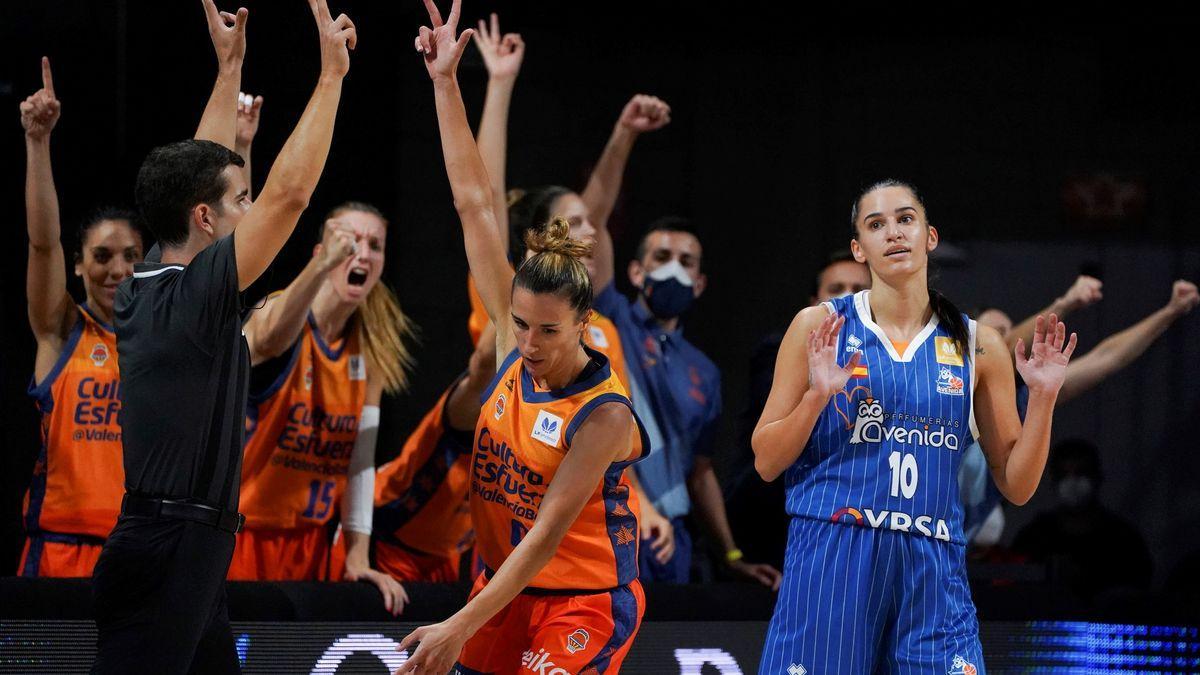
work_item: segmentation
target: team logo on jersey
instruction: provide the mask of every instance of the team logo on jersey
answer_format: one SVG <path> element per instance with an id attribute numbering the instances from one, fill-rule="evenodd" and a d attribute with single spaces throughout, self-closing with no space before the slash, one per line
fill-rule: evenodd
<path id="1" fill-rule="evenodd" d="M 843 507 L 833 513 L 830 520 L 834 523 L 845 523 L 848 517 L 856 526 L 918 534 L 947 542 L 951 541 L 950 528 L 945 520 L 927 515 L 919 515 L 915 517 L 907 513 L 898 511 L 882 510 L 878 511 L 869 508 L 859 509 L 852 507 Z"/>
<path id="2" fill-rule="evenodd" d="M 977 669 L 975 665 L 967 661 L 962 657 L 956 654 L 953 658 L 951 668 L 947 671 L 947 675 L 977 675 Z"/>
<path id="3" fill-rule="evenodd" d="M 788 668 L 787 675 L 807 675 L 808 671 L 802 664 L 792 663 Z"/>
<path id="4" fill-rule="evenodd" d="M 89 355 L 94 365 L 101 368 L 107 361 L 109 357 L 109 351 L 105 344 L 101 343 L 96 343 L 93 347 Z"/>
<path id="5" fill-rule="evenodd" d="M 617 545 L 627 545 L 632 544 L 635 540 L 635 533 L 632 527 L 627 526 L 623 526 L 614 531 L 614 535 Z"/>
<path id="6" fill-rule="evenodd" d="M 866 442 L 881 442 L 883 435 L 883 411 L 882 402 L 869 396 L 858 402 L 856 418 L 850 443 L 855 444 Z"/>
<path id="7" fill-rule="evenodd" d="M 847 338 L 845 351 L 849 353 L 860 351 L 862 346 L 862 340 L 855 335 L 849 335 Z"/>
<path id="8" fill-rule="evenodd" d="M 305 369 L 303 378 L 304 386 L 306 391 L 311 390 L 313 382 L 313 373 L 312 366 L 308 365 Z"/>
<path id="9" fill-rule="evenodd" d="M 536 418 L 533 431 L 531 433 L 532 438 L 543 442 L 553 447 L 558 447 L 561 436 L 563 419 L 544 410 L 541 410 Z"/>
<path id="10" fill-rule="evenodd" d="M 962 378 L 954 375 L 949 367 L 943 367 L 939 369 L 939 374 L 936 383 L 938 392 L 942 394 L 958 396 L 962 396 L 964 392 L 964 382 Z"/>
<path id="11" fill-rule="evenodd" d="M 495 409 L 494 418 L 497 420 L 501 419 L 504 413 L 506 404 L 506 396 L 502 392 L 497 398 L 495 404 Z"/>
<path id="12" fill-rule="evenodd" d="M 593 346 L 599 349 L 606 349 L 609 347 L 609 343 L 603 331 L 599 328 L 595 326 L 589 326 L 589 332 L 591 340 Z"/>
<path id="13" fill-rule="evenodd" d="M 951 423 L 956 427 L 954 421 L 885 411 L 881 400 L 874 398 L 866 386 L 857 386 L 850 390 L 838 392 L 834 400 L 834 406 L 837 413 L 844 420 L 846 429 L 852 431 L 850 444 L 893 442 L 903 444 L 923 445 L 936 448 L 959 449 L 959 436 L 942 424 Z M 838 401 L 843 397 L 855 411 L 856 416 L 853 423 Z M 910 421 L 920 424 L 919 429 L 896 425 L 901 421 Z M 853 396 L 859 392 L 864 392 L 866 397 L 853 403 Z"/>
<path id="14" fill-rule="evenodd" d="M 360 354 L 351 354 L 348 363 L 350 380 L 366 380 L 366 371 L 365 362 Z"/>
<path id="15" fill-rule="evenodd" d="M 935 343 L 936 359 L 939 364 L 955 366 L 963 366 L 964 362 L 957 343 L 951 338 L 942 336 L 935 336 Z"/>
<path id="16" fill-rule="evenodd" d="M 590 638 L 589 634 L 585 629 L 579 628 L 566 637 L 566 646 L 569 653 L 573 654 L 586 648 L 588 642 Z"/>

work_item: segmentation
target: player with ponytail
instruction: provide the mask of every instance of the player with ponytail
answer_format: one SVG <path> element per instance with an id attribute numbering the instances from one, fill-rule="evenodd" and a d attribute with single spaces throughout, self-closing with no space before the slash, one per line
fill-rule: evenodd
<path id="1" fill-rule="evenodd" d="M 583 345 L 594 292 L 582 257 L 589 246 L 569 237 L 570 224 L 561 218 L 525 237 L 533 254 L 514 272 L 499 232 L 489 178 L 468 125 L 455 70 L 472 30 L 457 35 L 460 0 L 456 0 L 445 23 L 431 0 L 425 1 L 434 29 L 422 27 L 415 44 L 432 79 L 446 169 L 461 222 L 470 269 L 496 334 L 498 374 L 485 391 L 473 446 L 471 505 L 478 553 L 486 566 L 465 607 L 441 623 L 417 629 L 402 641 L 402 650 L 420 642 L 400 673 L 444 673 L 456 666 L 464 672 L 510 672 L 536 661 L 536 668 L 566 672 L 616 672 L 629 649 L 644 612 L 644 595 L 637 579 L 638 505 L 623 469 L 646 454 L 650 447 L 622 386 L 604 355 Z"/>

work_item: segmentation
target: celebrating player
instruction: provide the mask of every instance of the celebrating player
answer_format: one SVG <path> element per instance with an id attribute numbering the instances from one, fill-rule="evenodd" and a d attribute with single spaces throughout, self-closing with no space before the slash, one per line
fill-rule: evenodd
<path id="1" fill-rule="evenodd" d="M 61 114 L 48 58 L 41 59 L 43 87 L 20 104 L 27 150 L 26 204 L 29 245 L 27 281 L 29 320 L 38 346 L 30 391 L 41 414 L 42 445 L 24 507 L 27 538 L 19 568 L 21 576 L 90 577 L 105 538 L 116 523 L 124 490 L 121 439 L 118 417 L 120 409 L 116 338 L 112 328 L 114 298 L 118 284 L 133 273 L 133 264 L 142 260 L 142 239 L 131 223 L 132 213 L 114 209 L 100 209 L 80 225 L 74 256 L 74 272 L 83 282 L 86 301 L 77 305 L 67 291 L 67 267 L 60 235 L 59 205 L 51 167 L 49 137 Z"/>
<path id="2" fill-rule="evenodd" d="M 404 592 L 393 579 L 370 568 L 368 556 L 375 468 L 375 444 L 382 391 L 397 394 L 405 389 L 411 358 L 405 343 L 413 331 L 394 294 L 381 280 L 388 223 L 375 206 L 350 201 L 332 210 L 322 228 L 322 240 L 309 263 L 286 289 L 271 296 L 244 326 L 253 367 L 241 490 L 241 508 L 247 523 L 238 541 L 229 575 L 231 579 L 264 580 L 321 580 L 338 577 L 331 568 L 331 541 L 326 526 L 339 502 L 346 541 L 346 578 L 368 580 L 381 588 L 387 609 L 397 614 L 405 601 Z"/>
<path id="3" fill-rule="evenodd" d="M 979 329 L 940 294 L 927 287 L 928 255 L 940 241 L 914 188 L 896 181 L 883 181 L 866 190 L 852 206 L 852 252 L 872 273 L 871 289 L 800 311 L 782 342 L 771 393 L 753 436 L 757 470 L 769 481 L 786 471 L 787 511 L 792 517 L 784 579 L 761 659 L 760 673 L 815 672 L 984 672 L 977 621 L 966 578 L 962 515 L 956 480 L 962 450 L 979 437 L 999 491 L 1015 504 L 1024 504 L 1036 489 L 1046 462 L 1053 409 L 1076 340 L 1054 316 L 1039 319 L 1028 356 L 1023 340 L 1016 345 L 1016 367 L 1031 392 L 1024 425 L 1016 413 L 1012 365 L 1002 338 L 989 327 Z M 828 570 L 837 570 L 837 580 L 831 583 Z"/>
<path id="4" fill-rule="evenodd" d="M 542 234 L 528 237 L 534 255 L 513 272 L 497 230 L 489 179 L 470 132 L 456 79 L 456 66 L 472 31 L 456 37 L 460 2 L 456 0 L 445 25 L 431 0 L 425 1 L 434 28 L 422 27 L 415 42 L 433 82 L 446 166 L 463 230 L 471 270 L 496 331 L 497 353 L 507 355 L 485 393 L 474 445 L 471 507 L 479 553 L 488 568 L 478 579 L 467 606 L 442 623 L 417 629 L 403 640 L 401 649 L 420 643 L 400 672 L 445 674 L 457 659 L 463 669 L 483 672 L 516 670 L 523 663 L 572 672 L 618 670 L 640 623 L 645 601 L 637 576 L 636 498 L 622 472 L 627 464 L 640 458 L 649 447 L 628 401 L 605 356 L 581 345 L 593 292 L 580 257 L 587 248 L 567 236 L 570 224 L 559 218 Z"/>

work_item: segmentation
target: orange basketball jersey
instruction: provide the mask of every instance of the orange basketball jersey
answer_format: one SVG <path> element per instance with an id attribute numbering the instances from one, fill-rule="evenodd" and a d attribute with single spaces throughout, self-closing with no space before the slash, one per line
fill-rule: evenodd
<path id="1" fill-rule="evenodd" d="M 606 356 L 588 348 L 588 355 L 602 365 L 595 373 L 560 390 L 541 391 L 525 369 L 516 349 L 507 357 L 485 394 L 473 446 L 471 511 L 476 530 L 477 552 L 493 571 L 501 565 L 533 524 L 546 491 L 567 451 L 577 429 L 598 405 L 614 401 L 632 407 Z M 576 521 L 572 524 L 551 561 L 530 581 L 530 587 L 549 589 L 607 589 L 625 585 L 637 578 L 638 525 L 636 496 L 623 472 L 625 467 L 647 455 L 651 446 L 635 413 L 635 430 L 628 439 L 613 439 L 630 447 L 625 460 L 612 463 Z"/>
<path id="2" fill-rule="evenodd" d="M 608 357 L 611 366 L 627 393 L 630 389 L 623 349 L 616 326 L 611 320 L 593 309 L 590 317 L 588 330 L 585 336 L 585 344 Z M 472 276 L 468 275 L 468 293 L 471 309 L 468 321 L 468 328 L 472 343 L 477 345 L 482 332 L 490 321 Z"/>
<path id="3" fill-rule="evenodd" d="M 319 334 L 311 314 L 300 338 L 293 347 L 288 365 L 267 391 L 252 395 L 247 409 L 247 425 L 239 510 L 246 516 L 246 528 L 286 529 L 326 523 L 335 511 L 344 488 L 366 392 L 366 360 L 361 353 L 357 331 L 353 330 L 335 345 L 328 345 Z"/>
<path id="4" fill-rule="evenodd" d="M 375 506 L 372 530 L 379 539 L 432 555 L 456 558 L 472 543 L 470 508 L 467 497 L 470 484 L 470 452 L 472 432 L 459 432 L 449 427 L 445 409 L 450 395 L 461 382 L 461 377 L 439 399 L 408 438 L 399 455 L 379 469 L 376 478 Z"/>
<path id="5" fill-rule="evenodd" d="M 119 395 L 120 384 L 115 333 L 91 314 L 86 305 L 79 305 L 79 317 L 63 347 L 61 356 L 42 383 L 31 383 L 29 391 L 41 413 L 42 446 L 24 504 L 25 526 L 29 533 L 44 532 L 106 538 L 115 525 L 124 493 L 123 453 L 118 419 L 121 405 Z"/>

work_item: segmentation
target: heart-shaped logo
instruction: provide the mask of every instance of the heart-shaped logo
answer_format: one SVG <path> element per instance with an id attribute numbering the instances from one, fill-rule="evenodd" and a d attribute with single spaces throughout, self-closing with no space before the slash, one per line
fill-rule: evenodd
<path id="1" fill-rule="evenodd" d="M 846 430 L 852 430 L 854 425 L 849 416 L 848 411 L 852 406 L 852 398 L 856 392 L 861 391 L 865 392 L 867 398 L 871 398 L 871 392 L 869 388 L 865 386 L 860 385 L 854 387 L 848 391 L 844 389 L 838 392 L 834 397 L 834 406 L 836 411 L 844 421 Z M 838 401 L 839 397 L 845 399 L 847 410 L 843 410 Z"/>

